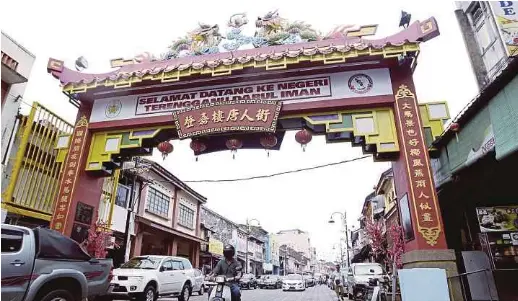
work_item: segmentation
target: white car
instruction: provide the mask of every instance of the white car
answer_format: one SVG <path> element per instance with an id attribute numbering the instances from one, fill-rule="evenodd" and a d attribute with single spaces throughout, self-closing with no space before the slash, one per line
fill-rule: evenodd
<path id="1" fill-rule="evenodd" d="M 191 294 L 197 291 L 198 295 L 202 295 L 204 294 L 206 290 L 205 285 L 205 278 L 201 271 L 197 269 L 194 269 L 193 288 Z"/>
<path id="2" fill-rule="evenodd" d="M 304 291 L 305 291 L 306 288 L 305 281 L 302 275 L 298 274 L 290 274 L 284 277 L 282 287 L 283 291 L 295 290 Z"/>
<path id="3" fill-rule="evenodd" d="M 165 296 L 170 297 L 178 297 L 178 301 L 188 301 L 195 284 L 195 273 L 189 260 L 181 257 L 151 255 L 134 257 L 119 268 L 114 270 L 112 283 L 114 287 L 112 294 L 127 296 L 135 298 L 139 301 L 155 301 L 159 297 Z"/>

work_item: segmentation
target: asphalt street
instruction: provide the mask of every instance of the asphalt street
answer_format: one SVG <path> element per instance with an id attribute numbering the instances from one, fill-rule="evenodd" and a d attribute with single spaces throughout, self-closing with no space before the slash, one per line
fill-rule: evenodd
<path id="1" fill-rule="evenodd" d="M 242 290 L 242 301 L 336 301 L 337 299 L 336 294 L 326 286 L 317 286 L 308 288 L 303 292 L 292 292 L 294 291 L 284 292 L 280 289 L 262 289 Z M 207 293 L 202 296 L 192 296 L 189 301 L 207 301 Z M 177 299 L 160 298 L 159 301 L 172 301 Z"/>

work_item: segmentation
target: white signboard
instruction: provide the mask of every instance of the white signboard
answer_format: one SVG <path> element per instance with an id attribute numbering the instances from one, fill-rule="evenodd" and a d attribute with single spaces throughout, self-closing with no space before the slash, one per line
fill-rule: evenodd
<path id="1" fill-rule="evenodd" d="M 287 78 L 281 81 L 275 80 L 259 81 L 233 85 L 229 84 L 199 88 L 175 90 L 160 93 L 146 94 L 96 99 L 94 103 L 90 123 L 116 120 L 121 120 L 163 115 L 167 115 L 174 111 L 190 107 L 224 101 L 256 99 L 271 99 L 281 101 L 285 104 L 312 102 L 327 100 L 386 95 L 392 95 L 391 81 L 388 69 L 372 69 L 366 70 L 342 72 L 311 76 Z"/>

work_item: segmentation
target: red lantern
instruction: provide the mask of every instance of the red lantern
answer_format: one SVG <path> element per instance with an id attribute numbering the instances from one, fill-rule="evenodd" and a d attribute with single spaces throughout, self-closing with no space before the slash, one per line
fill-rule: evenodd
<path id="1" fill-rule="evenodd" d="M 158 144 L 157 148 L 162 154 L 163 159 L 164 161 L 167 156 L 167 155 L 171 153 L 172 152 L 174 148 L 172 144 L 168 141 L 165 141 Z"/>
<path id="2" fill-rule="evenodd" d="M 312 134 L 306 129 L 302 129 L 296 133 L 295 138 L 298 143 L 301 144 L 302 149 L 305 151 L 306 146 L 312 139 Z"/>
<path id="3" fill-rule="evenodd" d="M 190 147 L 194 152 L 196 156 L 196 161 L 198 161 L 198 155 L 205 151 L 207 149 L 207 145 L 202 141 L 198 139 L 192 139 L 191 144 L 190 142 Z"/>
<path id="4" fill-rule="evenodd" d="M 459 124 L 454 122 L 455 123 L 451 123 L 450 125 L 450 129 L 454 132 L 458 132 L 460 128 L 460 125 Z"/>
<path id="5" fill-rule="evenodd" d="M 266 134 L 260 138 L 260 143 L 267 151 L 267 156 L 269 156 L 269 150 L 277 145 L 277 138 L 275 135 L 271 133 L 268 133 Z"/>
<path id="6" fill-rule="evenodd" d="M 235 154 L 237 151 L 237 149 L 239 149 L 243 146 L 243 142 L 240 140 L 236 138 L 231 138 L 226 141 L 226 147 L 231 151 L 233 155 L 233 159 L 235 159 Z"/>

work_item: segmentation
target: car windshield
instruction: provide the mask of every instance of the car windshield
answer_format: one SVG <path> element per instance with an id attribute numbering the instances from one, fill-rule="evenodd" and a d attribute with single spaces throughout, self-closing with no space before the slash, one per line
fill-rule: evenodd
<path id="1" fill-rule="evenodd" d="M 359 265 L 358 267 L 357 265 L 354 269 L 356 275 L 371 275 L 375 274 L 376 275 L 383 274 L 383 270 L 382 270 L 381 266 L 377 265 Z"/>
<path id="2" fill-rule="evenodd" d="M 123 264 L 120 268 L 125 269 L 156 269 L 158 268 L 162 258 L 156 257 L 147 256 L 145 257 L 136 257 L 131 259 L 127 262 Z"/>
<path id="3" fill-rule="evenodd" d="M 287 278 L 284 279 L 289 280 L 302 280 L 302 276 L 297 274 L 291 274 L 285 277 Z"/>

